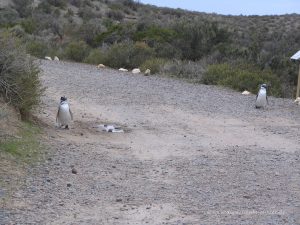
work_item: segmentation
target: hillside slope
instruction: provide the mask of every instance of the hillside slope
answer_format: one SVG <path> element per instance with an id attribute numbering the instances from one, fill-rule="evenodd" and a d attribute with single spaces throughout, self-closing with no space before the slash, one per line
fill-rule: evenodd
<path id="1" fill-rule="evenodd" d="M 300 203 L 300 198 L 298 189 L 300 166 L 299 162 L 300 150 L 299 135 L 300 130 L 299 107 L 290 100 L 270 98 L 270 104 L 266 109 L 258 110 L 254 108 L 255 95 L 244 96 L 237 92 L 212 86 L 196 85 L 177 80 L 155 76 L 148 77 L 106 69 L 99 70 L 95 67 L 83 64 L 41 61 L 43 84 L 48 87 L 43 100 L 45 109 L 37 115 L 46 126 L 47 143 L 52 149 L 52 154 L 44 164 L 33 168 L 24 188 L 14 195 L 12 207 L 2 209 L 0 217 L 5 224 L 15 223 L 58 224 L 230 224 L 299 224 L 300 218 L 297 209 Z M 58 99 L 65 94 L 68 98 L 75 118 L 70 130 L 61 130 L 54 127 Z M 119 125 L 125 129 L 125 133 L 105 133 L 97 131 L 95 125 L 110 123 Z M 77 169 L 77 174 L 72 174 L 72 168 Z"/>
<path id="2" fill-rule="evenodd" d="M 294 97 L 295 88 L 297 80 L 297 65 L 289 60 L 290 56 L 299 50 L 300 32 L 300 14 L 263 16 L 228 16 L 187 11 L 178 9 L 162 8 L 148 5 L 144 5 L 132 0 L 120 0 L 116 1 L 100 0 L 96 1 L 88 0 L 9 0 L 11 7 L 6 7 L 0 10 L 0 32 L 8 30 L 20 38 L 26 46 L 29 53 L 42 59 L 47 55 L 52 57 L 56 55 L 61 59 L 94 64 L 102 63 L 114 68 L 126 67 L 131 69 L 137 67 L 150 68 L 153 72 L 191 79 L 202 82 L 202 76 L 210 65 L 218 65 L 226 62 L 238 68 L 241 63 L 255 68 L 258 72 L 246 77 L 240 76 L 241 81 L 236 82 L 238 91 L 249 86 L 254 89 L 262 82 L 275 83 L 279 84 L 276 92 L 285 97 Z M 264 81 L 261 74 L 266 72 L 274 74 L 273 78 Z M 225 83 L 220 80 L 215 83 Z"/>

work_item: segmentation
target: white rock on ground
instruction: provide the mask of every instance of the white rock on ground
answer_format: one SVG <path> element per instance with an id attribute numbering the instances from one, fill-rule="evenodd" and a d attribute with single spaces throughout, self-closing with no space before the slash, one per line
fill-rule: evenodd
<path id="1" fill-rule="evenodd" d="M 45 59 L 48 60 L 52 60 L 52 58 L 48 56 L 45 56 Z"/>
<path id="2" fill-rule="evenodd" d="M 98 66 L 97 64 L 97 68 L 103 68 L 107 67 L 103 64 L 99 64 Z"/>
<path id="3" fill-rule="evenodd" d="M 151 74 L 151 70 L 150 69 L 146 69 L 144 73 L 146 74 L 144 75 L 150 75 Z"/>
<path id="4" fill-rule="evenodd" d="M 247 95 L 252 94 L 248 91 L 246 90 L 242 92 L 242 95 Z"/>
<path id="5" fill-rule="evenodd" d="M 120 68 L 119 71 L 126 72 L 128 72 L 128 70 L 123 68 Z"/>
<path id="6" fill-rule="evenodd" d="M 132 71 L 133 74 L 136 74 L 141 72 L 139 68 L 134 68 Z"/>
<path id="7" fill-rule="evenodd" d="M 56 55 L 54 58 L 55 61 L 59 61 L 59 59 Z"/>

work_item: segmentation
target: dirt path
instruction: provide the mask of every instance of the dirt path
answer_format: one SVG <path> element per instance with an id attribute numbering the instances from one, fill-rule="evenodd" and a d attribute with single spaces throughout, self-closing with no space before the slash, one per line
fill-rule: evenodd
<path id="1" fill-rule="evenodd" d="M 46 125 L 47 143 L 51 147 L 52 151 L 45 164 L 32 168 L 32 176 L 26 180 L 26 187 L 15 194 L 13 210 L 3 210 L 4 224 L 184 224 L 300 224 L 300 161 L 300 108 L 288 100 L 270 98 L 270 105 L 267 109 L 257 110 L 253 108 L 255 96 L 243 96 L 235 92 L 216 87 L 190 84 L 182 81 L 154 76 L 148 77 L 106 69 L 99 70 L 92 66 L 71 63 L 42 61 L 44 84 L 48 87 L 44 101 L 45 107 L 38 116 Z M 55 115 L 59 98 L 63 95 L 67 96 L 75 116 L 74 122 L 69 130 L 60 130 L 55 128 Z M 94 125 L 112 123 L 122 126 L 125 130 L 123 134 L 98 132 Z M 78 174 L 72 174 L 72 168 L 77 170 Z"/>

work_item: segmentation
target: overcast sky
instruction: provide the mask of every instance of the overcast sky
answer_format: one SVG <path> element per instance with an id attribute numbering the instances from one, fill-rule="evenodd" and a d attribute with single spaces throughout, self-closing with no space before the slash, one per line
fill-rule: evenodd
<path id="1" fill-rule="evenodd" d="M 202 12 L 223 14 L 227 15 L 231 14 L 232 15 L 272 15 L 285 14 L 296 13 L 300 14 L 300 0 L 140 0 L 139 2 L 153 5 L 169 7 L 174 8 L 180 8 L 185 9 Z"/>

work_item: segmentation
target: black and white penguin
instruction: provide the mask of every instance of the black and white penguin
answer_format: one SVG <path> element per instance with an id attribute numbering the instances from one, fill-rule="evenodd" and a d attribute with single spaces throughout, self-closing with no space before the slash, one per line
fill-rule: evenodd
<path id="1" fill-rule="evenodd" d="M 68 126 L 71 121 L 72 119 L 73 121 L 73 115 L 70 109 L 70 107 L 67 101 L 67 98 L 65 97 L 61 97 L 60 101 L 60 105 L 59 105 L 57 114 L 56 119 L 56 121 L 60 127 L 65 126 L 65 129 L 69 129 L 69 127 Z"/>
<path id="2" fill-rule="evenodd" d="M 260 87 L 260 89 L 256 97 L 256 101 L 255 106 L 256 108 L 260 108 L 265 107 L 268 103 L 267 90 L 267 86 L 266 84 L 262 84 Z"/>

